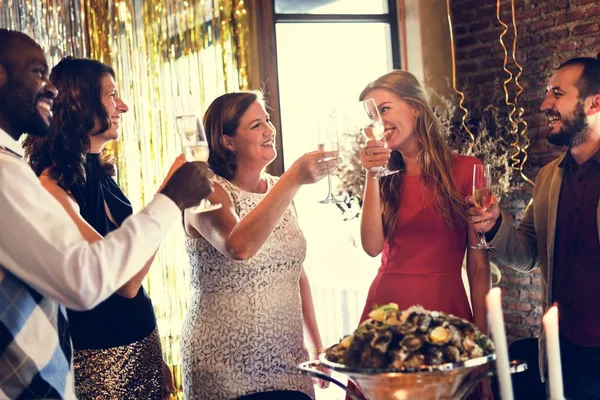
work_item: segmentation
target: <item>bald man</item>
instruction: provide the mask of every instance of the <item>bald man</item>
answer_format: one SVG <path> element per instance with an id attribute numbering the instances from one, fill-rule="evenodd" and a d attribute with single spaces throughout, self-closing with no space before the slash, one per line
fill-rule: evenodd
<path id="1" fill-rule="evenodd" d="M 77 310 L 90 309 L 108 297 L 140 271 L 153 254 L 174 221 L 180 219 L 182 210 L 195 205 L 211 193 L 210 172 L 204 163 L 186 163 L 174 173 L 158 195 L 139 213 L 128 218 L 121 227 L 101 240 L 90 244 L 82 237 L 77 227 L 61 205 L 42 187 L 34 173 L 22 158 L 23 152 L 17 142 L 23 133 L 39 136 L 49 135 L 53 102 L 58 92 L 48 78 L 48 67 L 45 54 L 38 44 L 22 33 L 0 28 L 0 399 L 75 399 L 71 366 L 71 342 L 64 306 Z"/>

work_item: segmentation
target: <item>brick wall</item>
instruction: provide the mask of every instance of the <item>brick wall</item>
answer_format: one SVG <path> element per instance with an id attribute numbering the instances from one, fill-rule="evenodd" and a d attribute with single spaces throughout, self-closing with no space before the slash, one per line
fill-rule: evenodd
<path id="1" fill-rule="evenodd" d="M 524 117 L 529 126 L 528 133 L 532 143 L 529 153 L 530 157 L 525 170 L 528 176 L 534 177 L 539 168 L 555 158 L 562 150 L 548 144 L 544 137 L 545 116 L 538 110 L 548 79 L 561 62 L 576 56 L 595 56 L 600 50 L 600 0 L 515 0 L 517 34 L 517 60 L 524 70 L 519 81 L 525 89 L 518 102 L 525 110 Z M 466 107 L 473 113 L 491 103 L 502 108 L 504 104 L 502 82 L 508 76 L 503 70 L 504 52 L 499 42 L 499 37 L 503 29 L 496 17 L 496 0 L 453 0 L 451 4 L 453 17 L 459 88 L 466 93 Z M 500 285 L 504 293 L 505 318 L 510 342 L 519 338 L 535 337 L 539 336 L 539 323 L 542 311 L 540 304 L 540 273 L 524 274 L 502 267 L 503 279 Z M 531 194 L 531 187 L 525 184 L 522 189 L 516 190 L 503 205 L 519 218 Z M 504 39 L 511 60 L 513 33 L 510 0 L 501 0 L 501 19 L 510 26 Z M 507 67 L 516 75 L 517 70 L 512 61 Z M 509 87 L 512 99 L 516 87 L 511 83 Z"/>

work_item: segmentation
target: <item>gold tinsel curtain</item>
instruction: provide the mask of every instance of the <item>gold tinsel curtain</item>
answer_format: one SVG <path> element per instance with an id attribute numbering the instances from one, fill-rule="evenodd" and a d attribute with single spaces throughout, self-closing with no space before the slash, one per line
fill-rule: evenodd
<path id="1" fill-rule="evenodd" d="M 49 65 L 53 66 L 63 57 L 67 55 L 82 56 L 86 55 L 84 18 L 83 16 L 81 0 L 0 0 L 0 28 L 3 28 L 20 31 L 27 34 L 39 43 L 49 56 Z"/>
<path id="2" fill-rule="evenodd" d="M 121 137 L 114 147 L 118 162 L 118 181 L 137 210 L 152 199 L 173 161 L 181 152 L 180 140 L 175 127 L 175 116 L 179 113 L 203 113 L 214 98 L 229 91 L 247 88 L 248 17 L 243 0 L 129 0 L 125 1 L 97 0 L 85 0 L 90 56 L 111 65 L 115 70 L 121 96 L 131 109 L 122 119 Z M 177 387 L 181 385 L 179 366 L 179 334 L 185 316 L 190 295 L 189 262 L 184 249 L 184 232 L 179 224 L 163 242 L 145 283 L 154 304 L 166 360 L 172 366 Z"/>

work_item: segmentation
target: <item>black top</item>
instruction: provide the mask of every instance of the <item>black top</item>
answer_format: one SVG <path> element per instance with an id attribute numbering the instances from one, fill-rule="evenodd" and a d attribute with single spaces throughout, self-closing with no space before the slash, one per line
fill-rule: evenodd
<path id="1" fill-rule="evenodd" d="M 78 311 L 68 310 L 68 316 L 74 349 L 103 349 L 130 344 L 146 337 L 153 331 L 156 325 L 156 321 L 151 301 L 142 286 L 135 297 L 130 299 L 114 294 L 91 310 L 82 312 Z M 104 236 L 118 227 L 106 215 L 105 202 L 114 220 L 120 225 L 132 212 L 132 205 L 111 177 L 107 176 L 100 163 L 98 154 L 88 154 L 85 165 L 86 179 L 84 184 L 78 184 L 70 190 L 80 208 L 80 214 L 98 233 Z M 115 268 L 121 267 L 115 264 Z"/>

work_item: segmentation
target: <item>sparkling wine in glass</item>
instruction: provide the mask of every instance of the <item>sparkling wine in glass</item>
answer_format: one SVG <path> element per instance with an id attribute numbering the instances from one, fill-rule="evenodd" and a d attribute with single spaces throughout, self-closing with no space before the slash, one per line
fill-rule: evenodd
<path id="1" fill-rule="evenodd" d="M 339 150 L 339 143 L 336 122 L 331 118 L 325 118 L 319 122 L 318 131 L 317 147 L 319 152 L 334 152 L 336 153 L 334 157 L 327 157 L 321 161 L 328 161 L 337 158 Z M 318 201 L 323 204 L 331 203 L 336 204 L 340 202 L 333 194 L 332 189 L 331 175 L 328 173 L 327 177 L 328 181 L 328 193 L 325 199 Z"/>
<path id="2" fill-rule="evenodd" d="M 370 140 L 377 140 L 375 141 L 385 140 L 385 136 L 384 134 L 385 130 L 383 122 L 375 101 L 373 98 L 367 98 L 361 102 L 362 105 L 366 113 L 368 119 L 362 129 L 363 134 Z M 379 177 L 390 175 L 399 172 L 398 170 L 391 170 L 384 165 L 376 176 Z M 387 148 L 387 144 L 385 141 L 385 145 Z"/>
<path id="3" fill-rule="evenodd" d="M 186 160 L 190 162 L 195 161 L 208 162 L 209 154 L 209 148 L 205 132 L 201 120 L 195 115 L 181 115 L 176 117 L 177 130 L 182 139 L 183 152 Z M 221 208 L 221 204 L 213 204 L 207 199 L 203 199 L 198 206 L 191 208 L 190 211 L 194 213 L 200 213 L 215 210 Z"/>
<path id="4" fill-rule="evenodd" d="M 475 206 L 479 208 L 483 208 L 485 212 L 491 205 L 493 197 L 492 185 L 491 166 L 488 164 L 480 164 L 474 165 L 473 174 L 473 197 Z M 484 222 L 481 220 L 482 231 L 478 232 L 479 236 L 479 242 L 472 248 L 479 249 L 492 249 L 493 247 L 486 241 L 484 229 Z"/>

